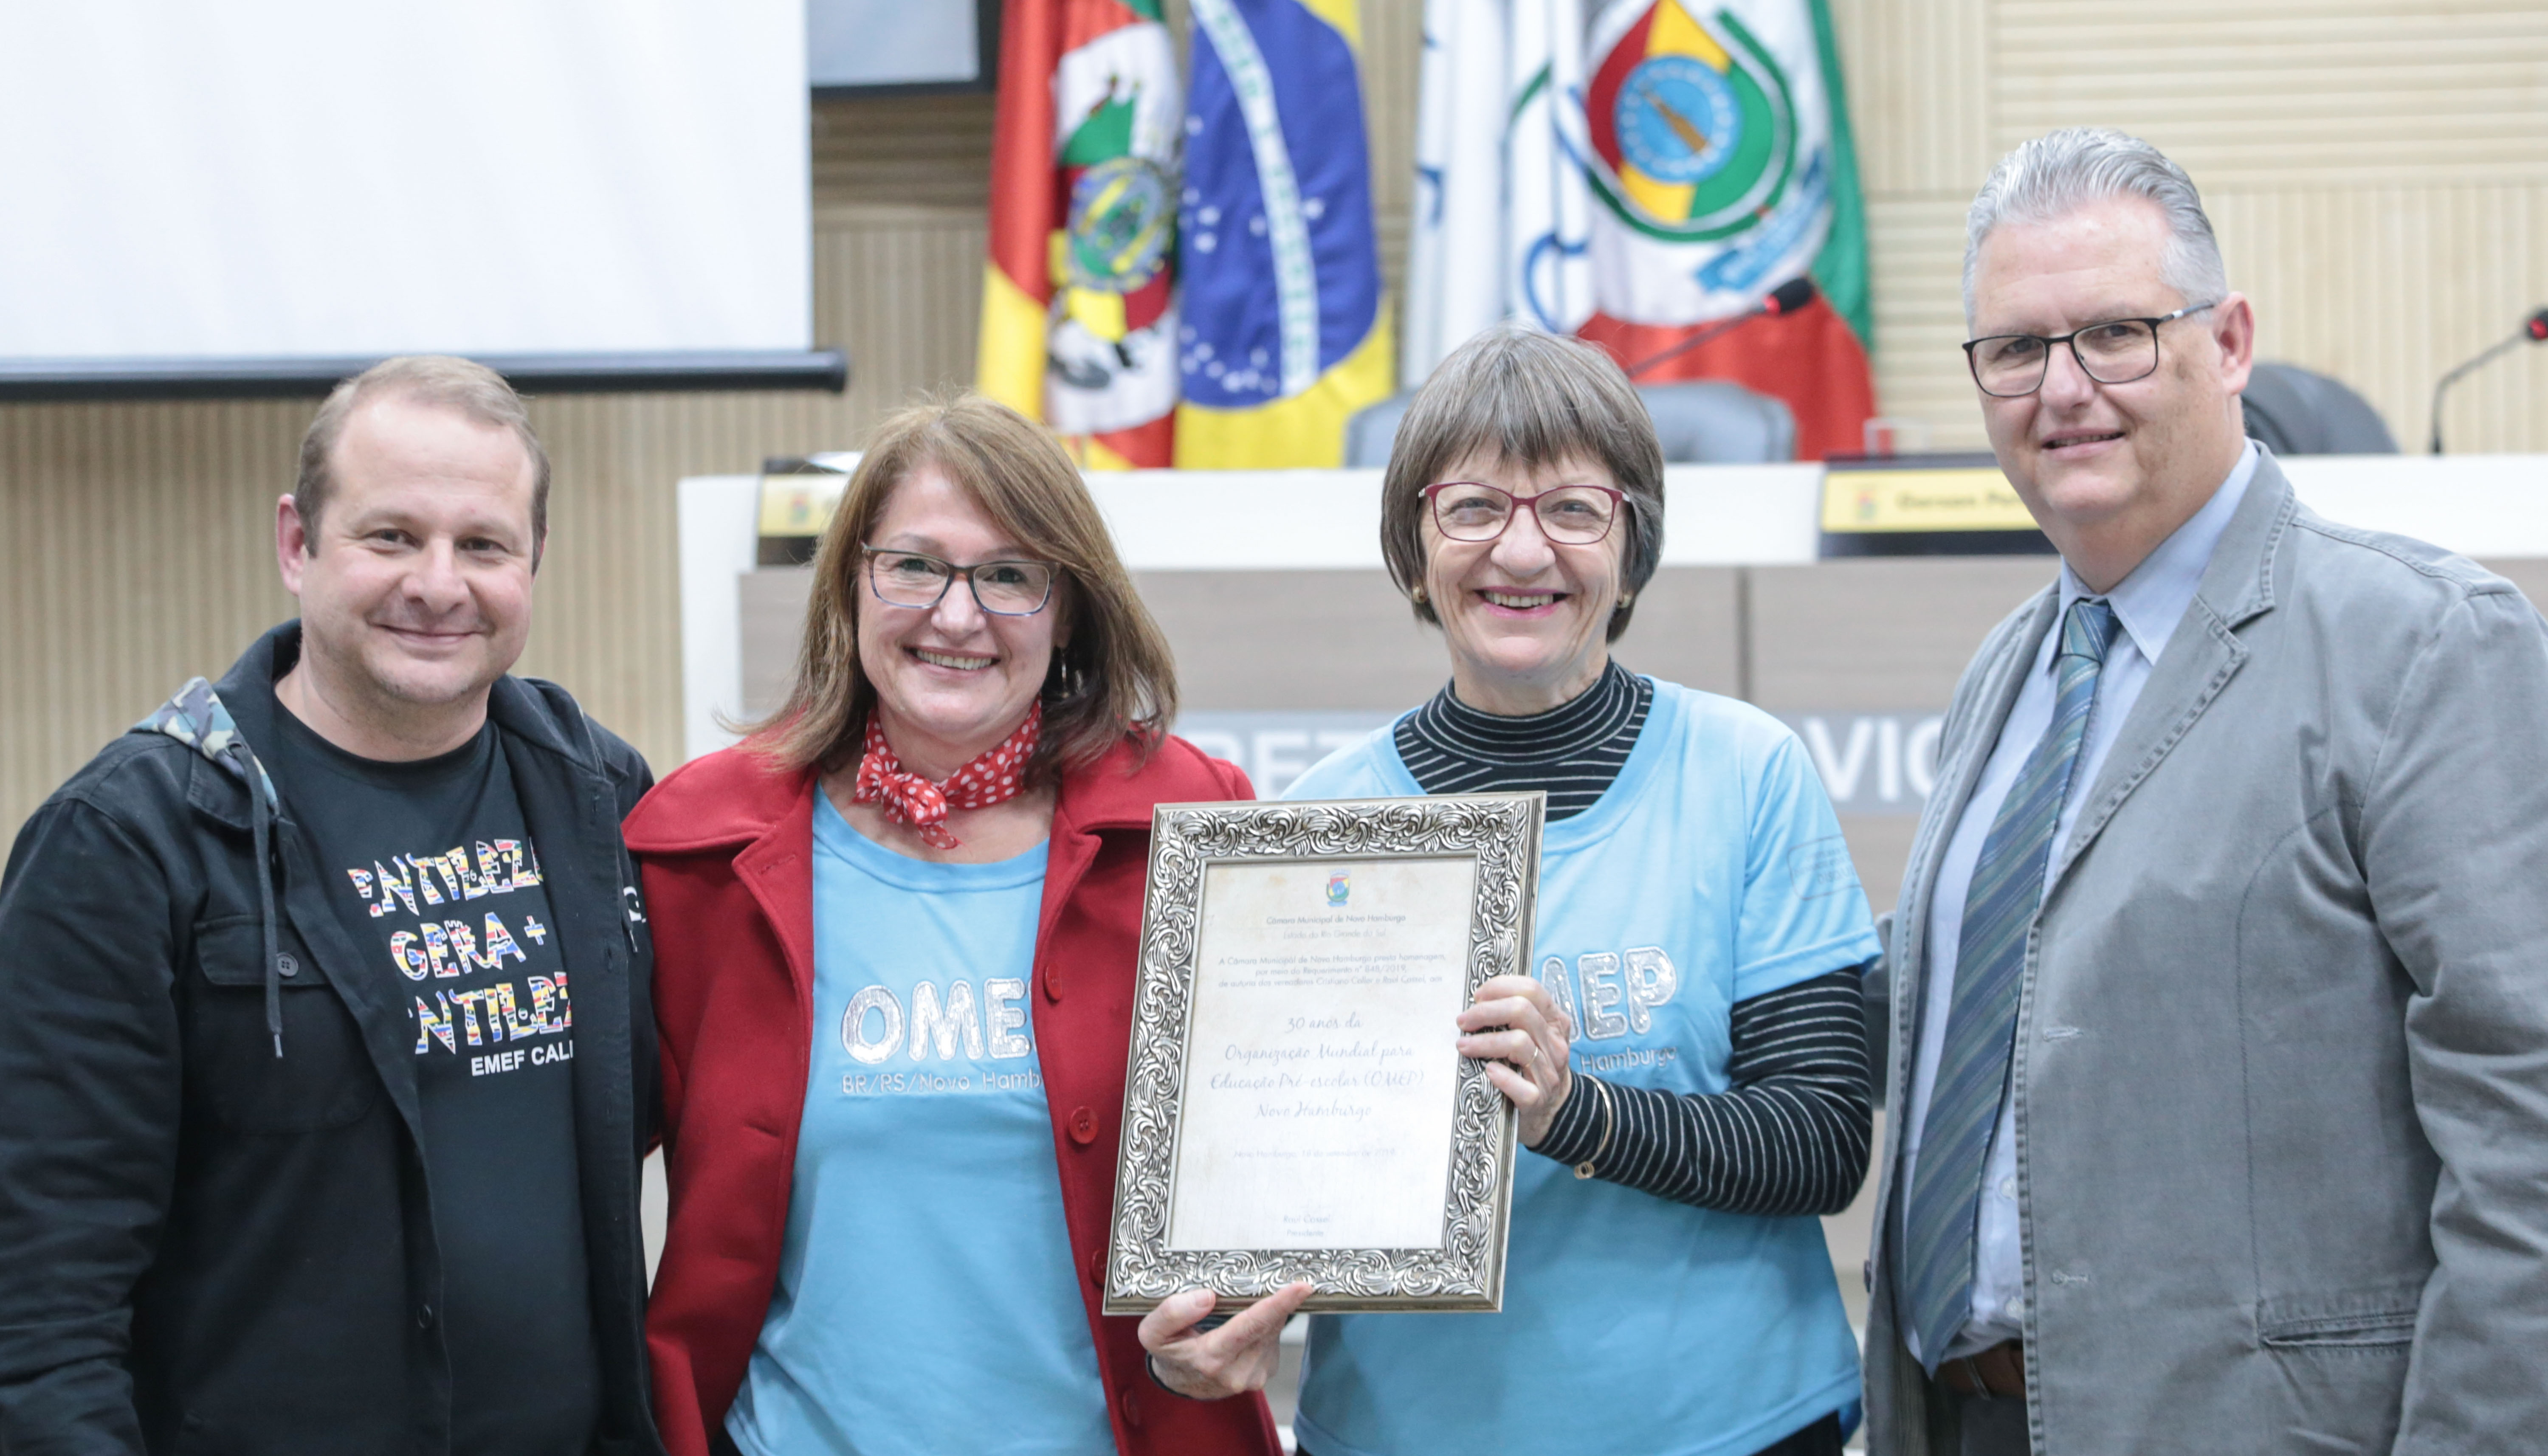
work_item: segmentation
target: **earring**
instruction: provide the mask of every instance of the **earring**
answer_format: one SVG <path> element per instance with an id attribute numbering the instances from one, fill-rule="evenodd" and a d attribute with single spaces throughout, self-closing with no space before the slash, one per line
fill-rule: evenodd
<path id="1" fill-rule="evenodd" d="M 1410 589 L 1410 598 L 1416 605 L 1422 605 L 1426 603 L 1428 598 L 1426 589 L 1419 584 Z"/>
<path id="2" fill-rule="evenodd" d="M 1618 600 L 1617 609 L 1626 610 L 1631 606 L 1635 593 L 1631 592 L 1622 594 Z"/>

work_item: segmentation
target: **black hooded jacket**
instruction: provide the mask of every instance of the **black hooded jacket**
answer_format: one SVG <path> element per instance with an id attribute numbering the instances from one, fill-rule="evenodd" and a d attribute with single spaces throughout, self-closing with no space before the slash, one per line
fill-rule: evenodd
<path id="1" fill-rule="evenodd" d="M 446 1453 L 451 1425 L 450 1366 L 436 1310 L 443 1280 L 421 1156 L 412 1026 L 322 900 L 317 859 L 295 821 L 249 795 L 263 777 L 252 749 L 275 734 L 274 682 L 298 659 L 298 623 L 270 631 L 208 692 L 202 682 L 105 749 L 43 805 L 18 836 L 0 891 L 0 1453 Z M 503 678 L 490 696 L 527 825 L 544 852 L 547 892 L 576 990 L 575 1134 L 601 1386 L 596 1452 L 656 1453 L 645 1376 L 639 1172 L 653 1118 L 656 1057 L 649 997 L 652 952 L 618 823 L 652 781 L 642 759 L 549 682 Z"/>

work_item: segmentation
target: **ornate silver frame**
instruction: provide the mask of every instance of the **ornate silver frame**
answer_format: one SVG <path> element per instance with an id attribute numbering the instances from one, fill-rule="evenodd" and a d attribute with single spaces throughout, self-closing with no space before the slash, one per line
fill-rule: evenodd
<path id="1" fill-rule="evenodd" d="M 1170 1250 L 1167 1245 L 1206 867 L 1218 862 L 1286 859 L 1317 862 L 1474 856 L 1477 866 L 1465 957 L 1467 994 L 1497 974 L 1527 974 L 1546 795 L 1534 791 L 1392 799 L 1160 805 L 1154 815 L 1103 1309 L 1109 1314 L 1142 1314 L 1172 1294 L 1199 1286 L 1216 1291 L 1227 1314 L 1302 1278 L 1318 1285 L 1306 1308 L 1322 1311 L 1495 1311 L 1501 1308 L 1517 1122 L 1515 1111 L 1473 1058 L 1459 1061 L 1443 1245 L 1437 1248 Z"/>

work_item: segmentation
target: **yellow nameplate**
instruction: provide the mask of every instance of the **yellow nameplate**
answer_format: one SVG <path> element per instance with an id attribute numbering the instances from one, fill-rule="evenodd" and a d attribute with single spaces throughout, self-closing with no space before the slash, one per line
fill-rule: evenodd
<path id="1" fill-rule="evenodd" d="M 1996 466 L 1934 469 L 1854 470 L 1840 467 L 1827 471 L 1823 487 L 1821 529 L 1828 533 L 2031 530 L 2037 525 L 2025 504 Z"/>
<path id="2" fill-rule="evenodd" d="M 765 537 L 801 538 L 820 535 L 836 508 L 850 477 L 838 474 L 764 476 L 761 486 L 758 535 Z"/>

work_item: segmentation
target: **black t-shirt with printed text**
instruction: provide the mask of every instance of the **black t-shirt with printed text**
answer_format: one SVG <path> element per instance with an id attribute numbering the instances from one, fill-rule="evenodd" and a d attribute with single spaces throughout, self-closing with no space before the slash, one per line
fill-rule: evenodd
<path id="1" fill-rule="evenodd" d="M 490 723 L 467 746 L 430 760 L 394 764 L 358 758 L 328 743 L 286 712 L 277 715 L 281 741 L 268 761 L 287 811 L 308 832 L 326 879 L 325 894 L 364 957 L 357 973 L 378 975 L 407 1010 L 416 1066 L 425 1168 L 443 1278 L 441 1321 L 452 1377 L 451 1450 L 482 1456 L 555 1456 L 587 1450 L 598 1415 L 598 1371 L 579 1187 L 572 1080 L 575 1044 L 569 979 L 501 740 Z"/>

